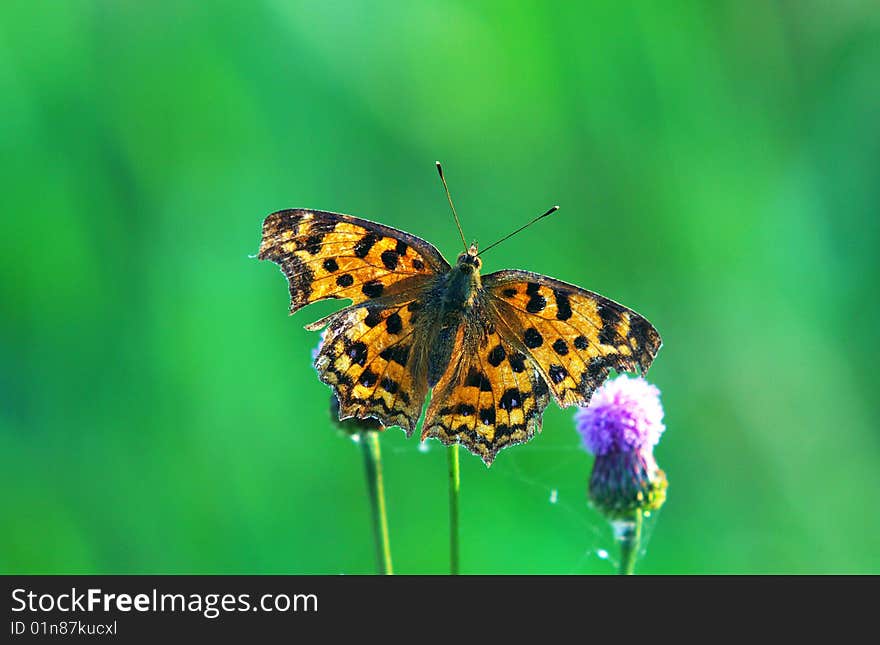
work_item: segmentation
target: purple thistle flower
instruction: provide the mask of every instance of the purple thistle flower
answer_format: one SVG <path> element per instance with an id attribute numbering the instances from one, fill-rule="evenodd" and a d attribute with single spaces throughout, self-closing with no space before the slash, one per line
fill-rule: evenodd
<path id="1" fill-rule="evenodd" d="M 659 389 L 642 379 L 621 376 L 604 384 L 594 393 L 589 407 L 579 409 L 575 415 L 576 429 L 583 439 L 584 448 L 596 456 L 590 480 L 589 493 L 593 503 L 610 518 L 629 517 L 633 512 L 657 509 L 663 504 L 667 485 L 665 475 L 654 460 L 653 449 L 665 429 Z"/>
<path id="2" fill-rule="evenodd" d="M 663 409 L 659 399 L 660 393 L 657 387 L 640 378 L 620 377 L 607 381 L 594 393 L 588 408 L 579 408 L 575 415 L 576 427 L 582 437 L 585 448 L 595 456 L 604 455 L 611 452 L 650 449 L 657 444 L 665 428 L 663 421 Z"/>

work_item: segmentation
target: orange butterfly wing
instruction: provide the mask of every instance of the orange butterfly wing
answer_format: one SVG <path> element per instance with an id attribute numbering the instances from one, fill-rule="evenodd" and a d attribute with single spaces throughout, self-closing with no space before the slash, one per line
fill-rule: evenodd
<path id="1" fill-rule="evenodd" d="M 488 305 L 494 309 L 499 331 L 504 339 L 531 358 L 548 384 L 555 399 L 561 407 L 588 404 L 593 392 L 606 378 L 611 368 L 621 372 L 647 372 L 662 343 L 659 333 L 645 318 L 633 311 L 600 295 L 540 274 L 516 270 L 506 270 L 483 276 L 483 287 L 490 296 Z"/>
<path id="2" fill-rule="evenodd" d="M 315 364 L 321 380 L 334 389 L 340 406 L 340 419 L 374 417 L 386 425 L 399 425 L 411 434 L 421 413 L 428 387 L 424 374 L 415 374 L 406 366 L 419 328 L 415 325 L 425 290 L 437 274 L 449 270 L 449 265 L 436 248 L 427 242 L 405 232 L 373 222 L 341 214 L 293 208 L 271 214 L 264 220 L 262 241 L 258 257 L 279 264 L 289 283 L 292 313 L 312 302 L 330 298 L 349 298 L 353 305 L 307 326 L 311 331 L 327 326 Z"/>
<path id="3" fill-rule="evenodd" d="M 327 324 L 315 365 L 322 381 L 333 388 L 340 405 L 339 419 L 376 417 L 386 426 L 398 425 L 411 435 L 421 414 L 428 388 L 426 375 L 414 373 L 410 366 L 410 357 L 417 350 L 414 346 L 419 336 L 416 324 L 420 310 L 419 300 L 395 302 L 374 302 L 347 308 L 324 319 Z"/>
<path id="4" fill-rule="evenodd" d="M 373 222 L 343 214 L 301 209 L 291 209 L 274 212 L 264 220 L 262 240 L 258 258 L 278 263 L 289 282 L 291 314 L 309 303 L 329 298 L 349 298 L 356 304 L 373 299 L 402 293 L 422 286 L 426 278 L 449 269 L 449 264 L 435 247 L 421 239 L 402 231 Z"/>
<path id="5" fill-rule="evenodd" d="M 445 444 L 461 443 L 490 466 L 499 450 L 509 446 L 526 442 L 541 430 L 542 413 L 549 401 L 548 385 L 532 361 L 505 340 L 494 323 L 479 320 L 459 328 L 453 355 L 462 357 L 446 371 L 435 388 L 423 427 L 422 438 L 435 437 Z"/>

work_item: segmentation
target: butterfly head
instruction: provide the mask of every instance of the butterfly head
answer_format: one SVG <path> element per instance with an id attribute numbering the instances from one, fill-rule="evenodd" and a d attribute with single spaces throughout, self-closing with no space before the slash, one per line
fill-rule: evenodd
<path id="1" fill-rule="evenodd" d="M 445 286 L 444 305 L 447 310 L 454 310 L 464 308 L 472 303 L 476 293 L 481 289 L 480 269 L 483 261 L 477 256 L 477 245 L 473 242 L 466 252 L 460 254 L 457 259 L 456 264 L 448 273 L 445 278 Z"/>
<path id="2" fill-rule="evenodd" d="M 476 242 L 473 242 L 465 253 L 460 254 L 457 259 L 457 263 L 458 267 L 462 272 L 467 273 L 477 272 L 481 269 L 482 262 L 478 255 L 478 248 Z"/>

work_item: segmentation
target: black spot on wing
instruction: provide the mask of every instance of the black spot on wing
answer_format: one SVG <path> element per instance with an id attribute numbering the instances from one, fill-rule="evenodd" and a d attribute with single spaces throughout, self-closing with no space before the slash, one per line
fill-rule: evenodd
<path id="1" fill-rule="evenodd" d="M 385 349 L 380 352 L 380 357 L 387 362 L 395 362 L 402 366 L 406 366 L 408 359 L 410 347 L 406 346 L 395 345 Z"/>
<path id="2" fill-rule="evenodd" d="M 386 250 L 381 253 L 381 259 L 385 267 L 390 271 L 396 270 L 399 258 L 399 254 L 393 250 Z"/>
<path id="3" fill-rule="evenodd" d="M 492 392 L 491 383 L 484 373 L 473 367 L 471 367 L 465 380 L 464 385 L 468 387 L 478 387 L 482 391 Z"/>
<path id="4" fill-rule="evenodd" d="M 323 261 L 323 267 L 327 272 L 332 273 L 337 271 L 339 267 L 337 262 L 334 258 L 329 258 Z"/>
<path id="5" fill-rule="evenodd" d="M 556 384 L 561 383 L 568 376 L 568 372 L 564 367 L 555 364 L 551 364 L 548 371 L 551 380 Z"/>
<path id="6" fill-rule="evenodd" d="M 525 345 L 529 348 L 532 349 L 539 347 L 543 344 L 543 336 L 533 327 L 526 330 L 523 337 Z"/>
<path id="7" fill-rule="evenodd" d="M 386 325 L 387 331 L 391 334 L 398 334 L 402 329 L 402 321 L 400 315 L 396 312 L 389 316 L 386 320 Z"/>
<path id="8" fill-rule="evenodd" d="M 563 356 L 569 354 L 569 349 L 567 343 L 561 338 L 557 338 L 554 342 L 552 346 L 554 350 L 558 355 Z"/>
<path id="9" fill-rule="evenodd" d="M 366 344 L 361 341 L 357 341 L 348 345 L 346 352 L 353 363 L 364 366 L 367 358 L 368 352 Z"/>
<path id="10" fill-rule="evenodd" d="M 355 256 L 362 259 L 366 257 L 372 247 L 382 238 L 377 234 L 370 232 L 363 237 L 355 244 L 354 251 Z"/>
<path id="11" fill-rule="evenodd" d="M 368 327 L 372 328 L 379 324 L 382 320 L 382 316 L 380 311 L 374 310 L 369 312 L 367 316 L 365 317 L 364 322 Z"/>
<path id="12" fill-rule="evenodd" d="M 363 294 L 370 298 L 375 298 L 380 297 L 384 289 L 384 286 L 382 282 L 378 280 L 372 280 L 365 283 L 362 287 Z"/>
<path id="13" fill-rule="evenodd" d="M 547 304 L 546 298 L 538 292 L 532 294 L 526 305 L 526 311 L 534 314 L 539 313 L 545 309 Z"/>
<path id="14" fill-rule="evenodd" d="M 349 274 L 344 274 L 337 277 L 336 282 L 338 286 L 343 287 L 347 287 L 351 286 L 354 282 L 354 278 Z"/>
<path id="15" fill-rule="evenodd" d="M 472 416 L 475 412 L 475 408 L 473 405 L 462 403 L 457 406 L 456 413 L 462 416 Z"/>
<path id="16" fill-rule="evenodd" d="M 381 381 L 380 385 L 383 389 L 391 394 L 396 394 L 398 391 L 400 386 L 398 382 L 391 378 L 386 376 Z"/>
<path id="17" fill-rule="evenodd" d="M 523 397 L 518 388 L 510 388 L 504 392 L 497 406 L 509 412 L 515 408 L 522 407 Z"/>
<path id="18" fill-rule="evenodd" d="M 589 347 L 589 343 L 586 337 L 580 335 L 575 338 L 573 343 L 575 347 L 579 350 L 585 350 Z"/>
<path id="19" fill-rule="evenodd" d="M 303 248 L 311 255 L 317 255 L 321 250 L 321 246 L 323 239 L 323 234 L 313 234 L 306 239 Z"/>
<path id="20" fill-rule="evenodd" d="M 499 344 L 494 347 L 488 354 L 488 362 L 494 367 L 498 367 L 504 359 L 506 355 L 504 348 Z"/>
<path id="21" fill-rule="evenodd" d="M 554 288 L 553 292 L 557 310 L 556 317 L 559 320 L 568 320 L 572 315 L 572 311 L 568 295 L 567 293 Z"/>

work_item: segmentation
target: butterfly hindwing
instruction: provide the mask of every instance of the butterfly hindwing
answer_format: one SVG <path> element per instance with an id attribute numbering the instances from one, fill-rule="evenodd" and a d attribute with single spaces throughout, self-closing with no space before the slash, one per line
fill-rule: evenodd
<path id="1" fill-rule="evenodd" d="M 333 388 L 340 403 L 340 419 L 377 417 L 385 426 L 397 425 L 406 430 L 408 436 L 414 430 L 423 406 L 428 387 L 426 379 L 413 374 L 408 365 L 412 354 L 420 349 L 414 344 L 418 309 L 416 301 L 393 301 L 386 299 L 347 308 L 323 320 L 327 325 L 315 364 L 321 380 Z"/>
<path id="2" fill-rule="evenodd" d="M 487 465 L 491 464 L 499 450 L 508 446 L 528 441 L 540 430 L 543 411 L 549 401 L 548 387 L 532 360 L 503 339 L 493 322 L 486 325 L 461 325 L 453 354 L 462 358 L 448 369 L 436 386 L 424 423 L 422 438 L 435 437 L 447 445 L 458 442 L 482 458 Z"/>
<path id="3" fill-rule="evenodd" d="M 328 298 L 348 298 L 357 303 L 416 288 L 425 283 L 426 277 L 448 270 L 449 265 L 436 248 L 420 238 L 387 226 L 347 215 L 313 210 L 291 209 L 274 212 L 264 220 L 262 240 L 258 257 L 279 264 L 289 283 L 292 313 L 309 303 Z"/>
<path id="4" fill-rule="evenodd" d="M 646 319 L 635 312 L 600 295 L 542 275 L 516 270 L 507 270 L 483 276 L 483 284 L 499 322 L 499 330 L 506 340 L 534 359 L 560 406 L 587 405 L 593 392 L 605 379 L 612 368 L 620 372 L 647 371 L 662 343 L 657 331 Z"/>

